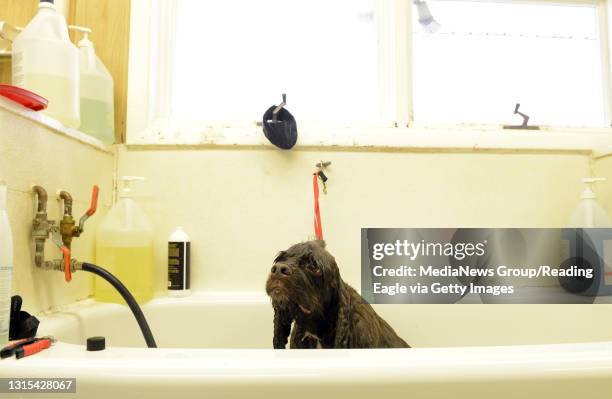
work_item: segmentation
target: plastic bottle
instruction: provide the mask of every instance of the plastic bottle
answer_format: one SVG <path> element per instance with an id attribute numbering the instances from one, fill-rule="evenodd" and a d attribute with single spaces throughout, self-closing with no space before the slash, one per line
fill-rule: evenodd
<path id="1" fill-rule="evenodd" d="M 52 0 L 41 0 L 38 12 L 14 41 L 12 47 L 12 84 L 34 92 L 46 98 L 50 102 L 44 113 L 58 120 L 68 127 L 78 128 L 80 123 L 79 102 L 79 81 L 78 50 L 69 40 L 68 31 L 64 17 L 57 13 Z"/>
<path id="2" fill-rule="evenodd" d="M 604 178 L 595 177 L 593 178 L 583 178 L 582 180 L 587 186 L 580 196 L 581 200 L 576 209 L 570 217 L 569 227 L 578 228 L 591 228 L 612 227 L 612 222 L 610 218 L 603 208 L 597 202 L 595 193 L 592 187 L 595 182 L 607 180 Z"/>
<path id="3" fill-rule="evenodd" d="M 154 293 L 153 280 L 153 231 L 151 223 L 145 213 L 132 198 L 131 183 L 135 181 L 144 180 L 140 177 L 125 176 L 120 179 L 124 186 L 120 192 L 118 200 L 98 228 L 96 236 L 96 264 L 106 269 L 120 280 L 128 289 L 140 304 L 151 299 Z M 108 302 L 124 303 L 123 299 L 107 282 L 100 279 L 95 279 L 94 295 L 97 300 Z"/>
<path id="4" fill-rule="evenodd" d="M 13 256 L 12 237 L 6 207 L 7 188 L 5 184 L 0 181 L 0 347 L 3 347 L 8 341 L 10 314 L 11 287 L 13 263 Z"/>
<path id="5" fill-rule="evenodd" d="M 178 227 L 170 236 L 168 240 L 168 294 L 171 296 L 186 296 L 190 294 L 190 262 L 191 258 L 190 249 L 190 238 L 181 227 Z"/>
<path id="6" fill-rule="evenodd" d="M 83 33 L 83 38 L 78 42 L 79 54 L 80 88 L 80 130 L 96 138 L 109 145 L 114 143 L 114 114 L 113 81 L 112 76 L 95 53 L 93 43 L 87 38 L 92 29 L 78 26 L 70 25 L 69 28 Z"/>

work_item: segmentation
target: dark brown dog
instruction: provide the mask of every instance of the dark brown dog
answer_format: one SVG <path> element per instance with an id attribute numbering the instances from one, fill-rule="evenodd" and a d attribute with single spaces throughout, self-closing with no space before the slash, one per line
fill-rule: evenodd
<path id="1" fill-rule="evenodd" d="M 266 292 L 271 297 L 274 310 L 274 329 L 273 346 L 277 349 L 284 349 L 290 335 L 290 348 L 398 348 L 409 347 L 357 292 L 341 279 L 338 267 L 333 256 L 325 250 L 325 241 L 310 241 L 294 245 L 277 255 L 266 284 Z"/>

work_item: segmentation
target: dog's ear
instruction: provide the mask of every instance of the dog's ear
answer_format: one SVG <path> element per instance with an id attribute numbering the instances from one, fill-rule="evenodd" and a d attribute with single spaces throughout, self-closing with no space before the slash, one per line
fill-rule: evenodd
<path id="1" fill-rule="evenodd" d="M 335 345 L 336 348 L 349 348 L 353 337 L 353 332 L 351 327 L 352 321 L 352 307 L 350 291 L 341 281 L 340 286 L 338 290 L 339 298 L 336 332 Z"/>
<path id="2" fill-rule="evenodd" d="M 287 309 L 283 309 L 274 305 L 274 328 L 273 345 L 274 349 L 285 349 L 287 344 L 291 329 L 293 318 L 291 311 Z"/>

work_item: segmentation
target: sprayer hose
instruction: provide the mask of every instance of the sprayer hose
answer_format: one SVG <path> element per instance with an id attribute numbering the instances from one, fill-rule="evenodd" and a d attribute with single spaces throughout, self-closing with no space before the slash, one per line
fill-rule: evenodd
<path id="1" fill-rule="evenodd" d="M 150 348 L 156 348 L 157 346 L 152 333 L 144 315 L 140 307 L 132 295 L 119 279 L 118 279 L 105 269 L 96 265 L 88 263 L 82 263 L 82 270 L 92 273 L 104 279 L 116 289 L 126 302 L 133 314 L 141 330 L 147 345 Z"/>

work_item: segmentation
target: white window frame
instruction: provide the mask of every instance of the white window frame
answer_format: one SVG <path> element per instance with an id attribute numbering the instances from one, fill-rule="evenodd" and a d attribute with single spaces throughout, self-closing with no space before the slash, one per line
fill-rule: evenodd
<path id="1" fill-rule="evenodd" d="M 384 116 L 393 123 L 386 125 L 317 126 L 298 122 L 298 146 L 309 147 L 327 146 L 385 148 L 393 147 L 479 149 L 530 149 L 589 151 L 612 147 L 612 127 L 593 128 L 542 126 L 540 131 L 503 130 L 501 125 L 469 124 L 446 125 L 436 124 L 415 124 L 412 102 L 412 0 L 374 0 L 379 45 L 380 97 Z M 128 89 L 128 112 L 126 144 L 152 146 L 162 145 L 219 146 L 245 145 L 250 146 L 269 145 L 261 131 L 261 127 L 256 125 L 248 126 L 229 123 L 220 125 L 200 124 L 187 126 L 171 119 L 172 70 L 175 35 L 177 0 L 142 0 L 132 3 Z M 612 0 L 517 0 L 522 3 L 543 4 L 590 5 L 597 7 L 601 48 L 601 62 L 606 126 L 612 126 L 612 79 L 610 22 L 612 18 Z M 487 0 L 506 3 L 510 0 Z"/>

